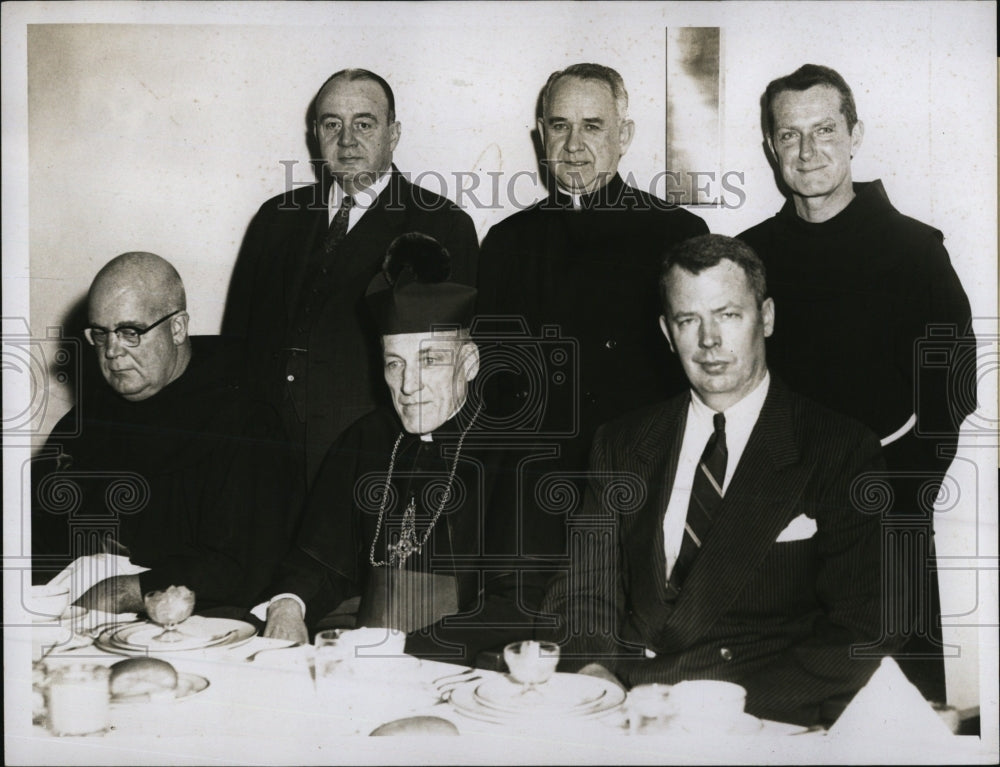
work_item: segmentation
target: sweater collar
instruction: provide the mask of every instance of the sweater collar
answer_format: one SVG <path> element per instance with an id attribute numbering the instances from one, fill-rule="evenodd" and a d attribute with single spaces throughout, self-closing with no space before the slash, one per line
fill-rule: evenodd
<path id="1" fill-rule="evenodd" d="M 805 221 L 796 212 L 793 199 L 789 198 L 784 205 L 778 215 L 783 221 L 804 231 L 826 233 L 855 227 L 863 220 L 873 216 L 879 216 L 894 209 L 890 202 L 882 181 L 877 179 L 870 182 L 854 182 L 853 187 L 855 196 L 845 208 L 828 220 L 816 223 Z"/>

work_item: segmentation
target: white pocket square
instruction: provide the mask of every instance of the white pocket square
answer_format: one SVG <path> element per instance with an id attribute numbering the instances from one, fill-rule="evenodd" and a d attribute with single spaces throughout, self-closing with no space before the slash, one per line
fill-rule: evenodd
<path id="1" fill-rule="evenodd" d="M 781 532 L 777 537 L 776 542 L 787 542 L 810 539 L 816 532 L 817 528 L 816 521 L 803 513 L 793 519 Z"/>

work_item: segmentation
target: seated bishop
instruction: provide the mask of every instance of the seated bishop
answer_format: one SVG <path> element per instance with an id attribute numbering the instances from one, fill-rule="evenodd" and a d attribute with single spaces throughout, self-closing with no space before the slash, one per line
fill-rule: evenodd
<path id="1" fill-rule="evenodd" d="M 435 239 L 417 232 L 398 237 L 389 247 L 383 271 L 370 284 L 365 300 L 381 338 L 383 369 L 391 403 L 359 419 L 331 446 L 307 500 L 297 545 L 286 556 L 267 603 L 265 636 L 306 642 L 309 633 L 326 628 L 389 627 L 407 632 L 406 653 L 471 664 L 480 651 L 494 651 L 506 642 L 530 637 L 542 588 L 532 588 L 530 568 L 517 555 L 513 472 L 504 470 L 502 447 L 490 436 L 483 405 L 472 386 L 480 367 L 479 351 L 470 334 L 476 289 L 449 281 L 448 253 Z"/>

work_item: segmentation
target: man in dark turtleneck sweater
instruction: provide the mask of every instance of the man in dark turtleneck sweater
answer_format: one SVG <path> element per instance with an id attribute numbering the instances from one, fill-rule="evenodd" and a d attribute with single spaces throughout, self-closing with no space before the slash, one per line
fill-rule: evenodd
<path id="1" fill-rule="evenodd" d="M 660 348 L 656 283 L 663 254 L 677 243 L 708 231 L 702 218 L 624 183 L 616 170 L 633 137 L 635 125 L 627 116 L 628 96 L 621 75 L 609 67 L 584 62 L 551 74 L 543 90 L 537 127 L 545 155 L 542 163 L 551 192 L 547 198 L 493 226 L 484 240 L 480 257 L 478 326 L 481 336 L 490 330 L 489 321 L 503 316 L 498 343 L 483 342 L 484 417 L 526 446 L 521 502 L 524 525 L 537 528 L 524 545 L 564 554 L 563 515 L 572 511 L 582 498 L 590 443 L 597 426 L 630 410 L 659 401 L 687 387 L 681 366 L 668 354 L 649 353 Z M 521 326 L 537 343 L 510 336 Z"/>
<path id="2" fill-rule="evenodd" d="M 93 585 L 78 601 L 84 606 L 114 613 L 142 611 L 144 593 L 180 584 L 196 592 L 198 612 L 224 607 L 249 607 L 268 582 L 284 541 L 290 541 L 299 501 L 290 485 L 294 472 L 275 411 L 248 399 L 237 348 L 214 337 L 189 337 L 184 285 L 169 262 L 151 253 L 126 253 L 110 261 L 96 276 L 89 292 L 87 340 L 94 348 L 98 372 L 87 365 L 76 407 L 54 431 L 57 436 L 73 433 L 65 424 L 81 423 L 77 436 L 52 437 L 33 466 L 32 526 L 35 579 L 43 582 L 79 556 L 118 553 L 145 572 L 113 575 Z"/>
<path id="3" fill-rule="evenodd" d="M 764 260 L 772 295 L 783 316 L 769 342 L 768 361 L 793 389 L 863 422 L 881 437 L 895 500 L 887 524 L 887 545 L 897 533 L 910 537 L 911 569 L 893 574 L 897 589 L 905 589 L 917 603 L 905 604 L 898 590 L 887 594 L 886 633 L 917 610 L 911 638 L 898 657 L 901 665 L 927 698 L 945 699 L 936 575 L 921 566 L 933 561 L 933 505 L 937 487 L 953 459 L 961 422 L 976 407 L 975 348 L 969 301 L 951 265 L 940 231 L 899 213 L 889 201 L 881 181 L 853 183 L 850 163 L 864 136 L 850 88 L 835 70 L 807 64 L 792 74 L 769 83 L 763 101 L 765 138 L 790 199 L 778 214 L 740 235 Z"/>

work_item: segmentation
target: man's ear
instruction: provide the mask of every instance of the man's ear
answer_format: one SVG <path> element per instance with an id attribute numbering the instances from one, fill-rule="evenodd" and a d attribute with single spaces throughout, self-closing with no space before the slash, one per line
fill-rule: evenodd
<path id="1" fill-rule="evenodd" d="M 480 358 L 478 346 L 472 341 L 464 343 L 460 351 L 460 357 L 459 362 L 461 369 L 466 381 L 472 381 L 478 374 L 480 366 Z"/>
<path id="2" fill-rule="evenodd" d="M 188 332 L 189 316 L 186 311 L 183 311 L 171 318 L 170 323 L 170 328 L 172 341 L 175 346 L 179 346 L 185 343 L 188 338 Z"/>
<path id="3" fill-rule="evenodd" d="M 536 126 L 542 146 L 544 147 L 545 141 L 545 125 L 543 116 L 536 118 Z"/>
<path id="4" fill-rule="evenodd" d="M 391 151 L 394 151 L 397 145 L 401 135 L 401 123 L 397 121 L 392 123 L 389 125 L 390 143 L 390 147 Z"/>
<path id="5" fill-rule="evenodd" d="M 632 120 L 627 119 L 622 121 L 619 127 L 619 135 L 620 157 L 625 155 L 633 139 L 635 130 L 635 125 Z"/>
<path id="6" fill-rule="evenodd" d="M 671 337 L 667 321 L 664 315 L 660 315 L 659 320 L 659 324 L 661 331 L 666 339 L 672 352 L 676 353 Z"/>
<path id="7" fill-rule="evenodd" d="M 864 134 L 864 126 L 862 121 L 858 120 L 851 132 L 851 155 L 852 159 L 861 146 Z"/>
<path id="8" fill-rule="evenodd" d="M 769 134 L 765 139 L 771 161 L 778 162 L 778 159 L 775 151 L 772 137 Z"/>
<path id="9" fill-rule="evenodd" d="M 762 318 L 765 339 L 773 334 L 775 318 L 774 300 L 769 297 L 762 302 L 760 310 Z"/>

